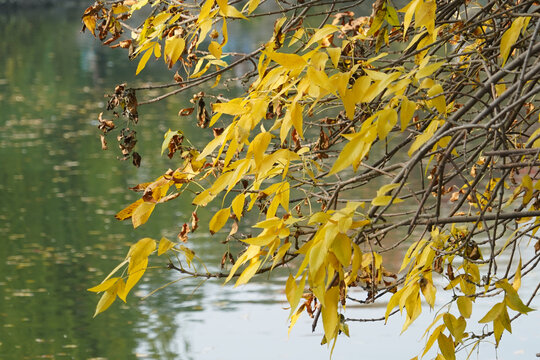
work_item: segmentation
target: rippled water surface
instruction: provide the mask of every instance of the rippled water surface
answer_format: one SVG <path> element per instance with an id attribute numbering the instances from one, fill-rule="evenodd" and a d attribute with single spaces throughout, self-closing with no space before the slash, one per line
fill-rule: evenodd
<path id="1" fill-rule="evenodd" d="M 104 107 L 104 94 L 126 79 L 136 85 L 169 80 L 170 75 L 158 64 L 134 80 L 135 64 L 128 62 L 123 52 L 103 48 L 87 34 L 81 34 L 79 20 L 83 7 L 13 12 L 0 15 L 0 359 L 243 359 L 328 359 L 329 350 L 319 345 L 322 335 L 319 329 L 312 335 L 310 320 L 303 317 L 288 338 L 286 301 L 278 286 L 283 280 L 279 274 L 263 278 L 253 284 L 237 289 L 214 282 L 181 281 L 142 301 L 142 297 L 163 284 L 179 277 L 164 270 L 165 263 L 151 258 L 153 268 L 129 297 L 127 305 L 118 301 L 106 312 L 92 319 L 98 298 L 85 290 L 100 282 L 124 257 L 130 244 L 142 237 L 176 236 L 180 225 L 190 217 L 189 199 L 182 199 L 160 206 L 146 225 L 134 231 L 130 223 L 117 222 L 112 215 L 137 197 L 126 188 L 154 178 L 174 163 L 159 154 L 161 136 L 168 128 L 182 129 L 189 139 L 203 141 L 193 121 L 178 118 L 177 111 L 189 105 L 185 96 L 178 97 L 160 105 L 141 108 L 138 149 L 144 158 L 139 170 L 127 162 L 117 161 L 115 150 L 101 151 L 96 116 Z M 334 359 L 407 359 L 413 357 L 421 346 L 420 337 L 421 323 L 398 338 L 401 321 L 396 318 L 391 324 L 371 323 L 350 324 L 352 339 L 340 338 L 334 354 Z M 529 358 L 540 351 L 537 313 L 533 313 L 516 328 L 513 338 L 506 337 L 498 359 Z M 209 266 L 216 266 L 224 250 L 219 240 L 202 234 L 192 238 L 192 247 L 199 254 L 204 254 Z M 350 309 L 349 316 L 378 317 L 384 313 L 383 305 Z M 489 348 L 481 359 L 495 358 L 495 352 Z M 209 214 L 200 214 L 202 223 L 208 220 Z"/>

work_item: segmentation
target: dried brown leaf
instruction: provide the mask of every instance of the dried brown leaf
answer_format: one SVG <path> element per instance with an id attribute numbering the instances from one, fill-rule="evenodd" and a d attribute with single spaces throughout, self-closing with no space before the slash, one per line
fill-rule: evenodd
<path id="1" fill-rule="evenodd" d="M 178 114 L 180 116 L 188 116 L 192 114 L 194 110 L 194 108 L 192 107 L 188 108 L 185 108 L 180 110 Z"/>
<path id="2" fill-rule="evenodd" d="M 185 243 L 186 243 L 188 239 L 187 235 L 190 231 L 189 227 L 187 223 L 184 223 L 179 234 L 178 235 L 179 240 Z"/>
<path id="3" fill-rule="evenodd" d="M 198 217 L 196 211 L 192 212 L 191 221 L 191 231 L 194 232 L 198 227 L 199 218 Z"/>

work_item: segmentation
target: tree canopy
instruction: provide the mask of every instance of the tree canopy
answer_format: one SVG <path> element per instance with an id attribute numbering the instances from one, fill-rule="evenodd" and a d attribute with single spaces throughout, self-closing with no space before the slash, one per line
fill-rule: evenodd
<path id="1" fill-rule="evenodd" d="M 171 83 L 135 88 L 120 83 L 109 96 L 110 120 L 99 114 L 102 148 L 107 149 L 108 133 L 115 132 L 123 158 L 140 167 L 142 156 L 135 150 L 138 107 L 180 94 L 191 98 L 192 107 L 179 109 L 179 116 L 193 118 L 202 131 L 213 134 L 213 139 L 198 149 L 178 128 L 155 136 L 164 136 L 161 152 L 171 158 L 172 168 L 130 189 L 143 193 L 138 200 L 116 213 L 117 220 L 130 220 L 135 228 L 143 225 L 160 204 L 185 196 L 194 204 L 191 217 L 186 219 L 177 239 L 142 239 L 132 245 L 124 261 L 91 291 L 102 293 L 95 314 L 105 311 L 117 297 L 124 300 L 146 271 L 150 260 L 184 276 L 221 278 L 241 286 L 260 274 L 282 267 L 290 273 L 283 284 L 290 311 L 290 329 L 300 316 L 310 316 L 324 331 L 323 342 L 334 346 L 339 335 L 349 335 L 349 324 L 360 319 L 347 317 L 346 305 L 382 302 L 388 305 L 378 321 L 385 322 L 401 312 L 404 331 L 427 307 L 437 309 L 419 357 L 424 356 L 437 342 L 435 359 L 452 360 L 458 350 L 472 351 L 481 340 L 492 340 L 497 346 L 504 332 L 512 332 L 512 322 L 530 311 L 540 283 L 528 298 L 519 297 L 522 278 L 534 272 L 540 260 L 540 241 L 536 234 L 540 225 L 539 173 L 540 135 L 538 103 L 540 72 L 539 3 L 532 0 L 453 1 L 413 0 L 401 7 L 389 0 L 370 1 L 371 10 L 362 14 L 364 0 L 241 1 L 127 0 L 95 3 L 82 14 L 83 28 L 108 46 L 126 49 L 130 59 L 138 62 L 136 73 L 143 71 L 150 59 L 162 59 L 171 72 Z M 235 22 L 257 22 L 261 17 L 275 19 L 266 42 L 246 53 L 230 45 L 228 29 Z M 203 266 L 204 254 L 196 255 L 190 247 L 190 233 L 206 231 L 225 243 L 220 270 Z M 220 208 L 206 225 L 199 222 L 197 212 L 211 203 Z M 388 265 L 387 254 L 398 247 L 406 247 L 400 267 Z M 488 303 L 490 310 L 477 322 L 470 318 L 478 303 Z M 450 302 L 436 305 L 437 293 L 448 292 Z M 230 83 L 243 89 L 238 97 L 226 89 Z M 152 98 L 150 90 L 161 89 L 161 95 Z"/>

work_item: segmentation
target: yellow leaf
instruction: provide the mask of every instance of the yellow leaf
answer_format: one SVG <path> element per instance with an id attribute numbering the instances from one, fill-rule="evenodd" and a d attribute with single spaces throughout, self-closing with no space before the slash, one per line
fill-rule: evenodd
<path id="1" fill-rule="evenodd" d="M 426 301 L 432 309 L 434 307 L 436 296 L 436 289 L 432 282 L 428 280 L 427 282 L 421 283 L 421 290 L 423 294 Z"/>
<path id="2" fill-rule="evenodd" d="M 512 286 L 516 291 L 519 290 L 519 289 L 521 285 L 521 273 L 522 263 L 521 256 L 516 270 L 516 271 L 514 279 Z"/>
<path id="3" fill-rule="evenodd" d="M 510 285 L 506 279 L 502 279 L 496 283 L 496 287 L 504 289 L 506 294 L 505 301 L 510 308 L 523 314 L 526 314 L 531 311 L 535 310 L 525 305 L 520 298 L 516 290 Z"/>
<path id="4" fill-rule="evenodd" d="M 383 196 L 378 196 L 373 199 L 371 203 L 372 206 L 385 206 L 389 204 L 392 198 L 392 196 L 391 196 L 381 195 Z M 395 200 L 394 198 L 393 204 L 399 203 L 403 201 L 402 199 L 396 198 Z"/>
<path id="5" fill-rule="evenodd" d="M 106 290 L 100 299 L 97 305 L 95 310 L 94 317 L 100 313 L 106 310 L 114 301 L 118 292 L 122 290 L 124 286 L 124 282 L 121 278 L 117 278 L 117 279 L 113 286 Z"/>
<path id="6" fill-rule="evenodd" d="M 296 54 L 291 54 L 272 52 L 268 52 L 265 54 L 275 62 L 287 69 L 292 70 L 298 70 L 304 68 L 307 64 L 306 60 L 302 57 Z"/>
<path id="7" fill-rule="evenodd" d="M 295 324 L 303 311 L 305 308 L 304 304 L 303 306 L 300 307 L 290 318 L 290 323 L 288 331 L 288 336 L 290 336 L 290 333 Z"/>
<path id="8" fill-rule="evenodd" d="M 204 4 L 201 8 L 197 21 L 199 24 L 204 21 L 209 17 L 211 10 L 215 2 L 215 0 L 206 0 Z M 201 40 L 204 40 L 204 36 L 203 39 Z"/>
<path id="9" fill-rule="evenodd" d="M 156 27 L 165 23 L 172 15 L 171 13 L 163 12 L 161 12 L 153 18 L 152 23 L 153 26 Z"/>
<path id="10" fill-rule="evenodd" d="M 162 237 L 159 243 L 158 250 L 158 256 L 160 256 L 172 248 L 177 244 L 169 240 L 164 237 Z"/>
<path id="11" fill-rule="evenodd" d="M 363 140 L 362 136 L 356 136 L 348 142 L 344 147 L 340 153 L 337 159 L 334 163 L 329 173 L 331 175 L 341 171 L 351 165 L 357 159 L 359 154 L 362 150 L 363 146 Z"/>
<path id="12" fill-rule="evenodd" d="M 410 25 L 413 16 L 416 11 L 416 7 L 420 4 L 421 0 L 414 0 L 406 4 L 408 5 L 399 11 L 404 12 L 405 12 L 405 14 L 403 24 L 404 28 L 403 33 L 404 38 L 405 38 L 407 30 Z"/>
<path id="13" fill-rule="evenodd" d="M 252 226 L 255 228 L 260 228 L 267 229 L 269 228 L 278 226 L 282 224 L 282 219 L 277 217 L 273 217 L 260 222 Z"/>
<path id="14" fill-rule="evenodd" d="M 327 24 L 325 26 L 317 30 L 310 39 L 309 41 L 304 48 L 305 49 L 309 48 L 311 45 L 323 39 L 329 35 L 339 30 L 338 26 Z"/>
<path id="15" fill-rule="evenodd" d="M 242 239 L 240 240 L 250 245 L 261 246 L 266 246 L 276 239 L 276 235 L 272 233 L 270 234 L 265 234 L 265 231 L 258 236 L 254 238 Z"/>
<path id="16" fill-rule="evenodd" d="M 241 99 L 235 99 L 227 102 L 217 103 L 212 103 L 212 109 L 214 112 L 226 114 L 235 116 L 236 115 L 240 115 L 246 112 L 245 104 L 242 103 Z"/>
<path id="17" fill-rule="evenodd" d="M 421 135 L 417 136 L 415 140 L 408 151 L 408 155 L 410 156 L 415 152 L 431 138 L 437 129 L 439 125 L 442 121 L 436 120 L 432 120 L 431 122 L 426 129 Z"/>
<path id="18" fill-rule="evenodd" d="M 385 109 L 378 112 L 377 128 L 377 132 L 380 140 L 384 140 L 388 134 L 397 123 L 397 112 L 393 109 Z"/>
<path id="19" fill-rule="evenodd" d="M 214 215 L 210 221 L 209 225 L 210 233 L 213 235 L 223 227 L 227 221 L 230 215 L 230 207 L 223 209 L 220 210 Z"/>
<path id="20" fill-rule="evenodd" d="M 94 36 L 95 34 L 96 19 L 95 15 L 88 15 L 90 16 L 85 16 L 82 18 L 83 22 L 85 25 Z"/>
<path id="21" fill-rule="evenodd" d="M 346 112 L 347 118 L 350 120 L 354 120 L 357 99 L 355 98 L 355 94 L 353 89 L 346 89 L 342 97 L 343 104 Z"/>
<path id="22" fill-rule="evenodd" d="M 235 197 L 232 202 L 231 205 L 232 208 L 234 213 L 238 219 L 241 219 L 243 211 L 245 200 L 245 194 L 241 193 Z"/>
<path id="23" fill-rule="evenodd" d="M 280 203 L 287 213 L 289 210 L 289 204 L 290 190 L 290 186 L 288 182 L 283 182 L 278 194 L 280 199 Z"/>
<path id="24" fill-rule="evenodd" d="M 255 163 L 257 168 L 259 168 L 263 160 L 264 155 L 272 138 L 270 132 L 264 132 L 257 135 L 252 141 L 248 149 L 248 154 L 252 152 L 254 157 Z"/>
<path id="25" fill-rule="evenodd" d="M 209 44 L 208 48 L 209 52 L 217 59 L 220 59 L 222 54 L 222 46 L 218 43 L 214 41 L 213 41 Z"/>
<path id="26" fill-rule="evenodd" d="M 147 221 L 154 209 L 156 204 L 155 203 L 147 202 L 142 202 L 135 210 L 132 215 L 132 219 L 133 227 L 136 228 L 141 225 L 147 222 Z"/>
<path id="27" fill-rule="evenodd" d="M 416 80 L 420 80 L 425 77 L 429 76 L 439 69 L 439 68 L 445 64 L 444 62 L 436 62 L 419 68 L 419 69 L 415 75 Z"/>
<path id="28" fill-rule="evenodd" d="M 349 266 L 351 259 L 352 254 L 352 250 L 351 239 L 346 235 L 341 233 L 337 234 L 331 247 L 332 251 L 343 267 Z"/>
<path id="29" fill-rule="evenodd" d="M 259 259 L 252 259 L 250 265 L 246 267 L 246 268 L 239 277 L 236 283 L 235 282 L 235 287 L 246 283 L 255 275 L 261 264 L 261 260 Z"/>
<path id="30" fill-rule="evenodd" d="M 299 136 L 303 139 L 303 120 L 302 115 L 304 108 L 305 107 L 301 106 L 296 102 L 294 102 L 291 106 L 290 110 L 291 114 L 291 121 Z"/>
<path id="31" fill-rule="evenodd" d="M 145 258 L 140 261 L 132 266 L 132 262 L 130 260 L 130 267 L 128 271 L 128 278 L 125 287 L 122 292 L 118 292 L 118 296 L 125 302 L 127 296 L 130 291 L 137 283 L 141 278 L 143 276 L 148 264 L 148 258 Z"/>
<path id="32" fill-rule="evenodd" d="M 313 244 L 308 256 L 309 260 L 309 265 L 310 277 L 314 277 L 317 272 L 322 266 L 327 255 L 327 249 L 324 245 L 324 240 L 322 239 Z"/>
<path id="33" fill-rule="evenodd" d="M 291 247 L 292 243 L 288 242 L 286 242 L 280 247 L 273 258 L 272 269 L 282 260 L 286 253 L 289 248 Z"/>
<path id="34" fill-rule="evenodd" d="M 146 237 L 141 239 L 136 243 L 131 246 L 126 258 L 130 258 L 130 265 L 134 265 L 146 258 L 156 249 L 156 242 L 154 239 Z"/>
<path id="35" fill-rule="evenodd" d="M 504 302 L 502 302 L 494 305 L 483 318 L 479 320 L 479 323 L 486 323 L 491 322 L 497 318 L 502 312 L 505 306 Z"/>
<path id="36" fill-rule="evenodd" d="M 115 215 L 115 218 L 119 220 L 124 220 L 130 218 L 135 210 L 145 201 L 143 199 L 139 199 L 122 210 Z"/>
<path id="37" fill-rule="evenodd" d="M 338 331 L 339 319 L 338 309 L 339 293 L 339 287 L 335 286 L 330 289 L 324 294 L 324 306 L 322 306 L 321 312 L 323 323 L 324 330 L 327 341 L 334 339 L 337 335 Z"/>
<path id="38" fill-rule="evenodd" d="M 184 50 L 185 46 L 185 40 L 178 36 L 173 36 L 175 37 L 170 37 L 166 39 L 165 43 L 164 52 L 164 59 L 170 69 L 175 63 L 176 63 L 182 54 Z"/>
<path id="39" fill-rule="evenodd" d="M 446 360 L 455 360 L 455 350 L 454 343 L 451 338 L 451 337 L 443 335 L 445 334 L 440 333 L 437 340 L 438 340 L 439 349 L 440 349 L 442 354 Z"/>
<path id="40" fill-rule="evenodd" d="M 427 96 L 430 97 L 434 97 L 433 99 L 429 100 L 429 101 L 437 110 L 440 114 L 446 114 L 446 103 L 445 98 L 443 94 L 444 90 L 440 84 L 436 84 L 430 88 L 427 92 Z"/>
<path id="41" fill-rule="evenodd" d="M 417 28 L 423 26 L 426 28 L 429 34 L 433 34 L 434 30 L 435 22 L 436 4 L 435 0 L 431 0 L 425 1 L 420 0 L 415 10 L 415 25 Z"/>
<path id="42" fill-rule="evenodd" d="M 377 195 L 380 196 L 385 195 L 390 191 L 401 186 L 399 183 L 390 183 L 392 184 L 387 184 L 382 186 L 382 187 L 377 190 Z"/>
<path id="43" fill-rule="evenodd" d="M 225 17 L 241 18 L 246 19 L 247 19 L 243 14 L 234 7 L 230 5 L 227 4 L 227 0 L 216 0 L 220 8 L 220 14 Z"/>
<path id="44" fill-rule="evenodd" d="M 109 289 L 116 284 L 116 283 L 120 277 L 115 277 L 104 281 L 100 284 L 94 287 L 87 289 L 89 291 L 98 293 L 101 292 L 105 291 Z"/>
<path id="45" fill-rule="evenodd" d="M 339 63 L 339 61 L 341 54 L 341 48 L 337 47 L 330 47 L 326 48 L 326 52 L 327 51 L 334 66 L 334 68 L 337 68 Z"/>
<path id="46" fill-rule="evenodd" d="M 472 313 L 472 299 L 466 296 L 459 296 L 457 300 L 457 304 L 460 314 L 465 318 L 470 318 L 470 317 Z"/>
<path id="47" fill-rule="evenodd" d="M 299 40 L 301 39 L 305 32 L 305 29 L 302 27 L 301 26 L 298 30 L 297 29 L 291 38 L 291 39 L 288 46 L 290 47 L 294 44 Z"/>
<path id="48" fill-rule="evenodd" d="M 523 28 L 528 23 L 528 19 L 524 17 L 518 17 L 513 21 L 511 26 L 503 35 L 501 39 L 500 51 L 500 55 L 502 59 L 502 67 L 505 64 L 510 53 L 511 48 L 516 42 L 519 36 L 519 35 Z"/>
<path id="49" fill-rule="evenodd" d="M 143 70 L 147 63 L 149 59 L 153 52 L 153 49 L 151 48 L 147 50 L 141 58 L 138 64 L 136 71 L 136 75 L 137 75 Z"/>
<path id="50" fill-rule="evenodd" d="M 250 14 L 259 6 L 260 0 L 250 0 L 248 3 L 248 14 Z"/>
<path id="51" fill-rule="evenodd" d="M 445 329 L 445 325 L 444 324 L 437 327 L 430 336 L 424 348 L 424 351 L 422 355 L 423 356 L 427 353 L 437 339 L 439 335 Z"/>

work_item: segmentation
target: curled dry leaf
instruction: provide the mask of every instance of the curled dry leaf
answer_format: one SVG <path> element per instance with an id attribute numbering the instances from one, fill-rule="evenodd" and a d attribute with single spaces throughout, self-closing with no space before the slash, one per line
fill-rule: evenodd
<path id="1" fill-rule="evenodd" d="M 210 121 L 210 116 L 208 112 L 205 107 L 205 103 L 202 96 L 201 96 L 198 101 L 197 106 L 197 126 L 203 128 L 204 128 L 208 127 L 208 125 Z"/>
<path id="2" fill-rule="evenodd" d="M 228 236 L 230 237 L 231 236 L 237 233 L 238 231 L 239 226 L 238 219 L 233 214 L 234 221 L 232 225 L 232 227 Z"/>
<path id="3" fill-rule="evenodd" d="M 114 129 L 115 127 L 115 125 L 113 121 L 111 120 L 103 119 L 102 115 L 103 115 L 102 111 L 98 116 L 98 123 L 99 121 L 98 129 L 102 131 L 105 134 Z"/>
<path id="4" fill-rule="evenodd" d="M 120 41 L 118 45 L 120 46 L 118 47 L 125 48 L 129 48 L 132 43 L 132 40 L 122 40 L 124 41 Z"/>
<path id="5" fill-rule="evenodd" d="M 177 151 L 182 150 L 182 144 L 184 137 L 180 135 L 174 135 L 169 142 L 168 147 L 168 155 L 169 159 L 171 159 Z"/>
<path id="6" fill-rule="evenodd" d="M 138 102 L 135 94 L 135 90 L 131 89 L 127 89 L 124 93 L 123 95 L 124 105 L 124 114 L 127 115 L 129 119 L 136 123 L 138 122 L 138 110 L 137 112 Z"/>
<path id="7" fill-rule="evenodd" d="M 320 133 L 318 145 L 318 148 L 321 150 L 325 150 L 329 148 L 329 138 L 322 128 L 321 127 Z"/>
<path id="8" fill-rule="evenodd" d="M 180 110 L 178 114 L 180 116 L 188 116 L 192 114 L 194 110 L 194 107 L 189 107 L 191 108 L 185 108 Z"/>
<path id="9" fill-rule="evenodd" d="M 192 211 L 191 222 L 191 231 L 194 232 L 198 227 L 199 218 L 198 217 L 196 211 L 194 211 L 193 213 Z"/>
<path id="10" fill-rule="evenodd" d="M 133 165 L 137 167 L 137 168 L 140 167 L 141 159 L 141 157 L 139 153 L 133 151 L 132 158 Z"/>
<path id="11" fill-rule="evenodd" d="M 152 182 L 147 182 L 145 183 L 141 183 L 136 185 L 132 187 L 127 188 L 136 192 L 140 192 L 145 190 Z"/>
<path id="12" fill-rule="evenodd" d="M 224 129 L 225 128 L 213 128 L 213 133 L 214 137 L 217 137 L 223 133 Z"/>
<path id="13" fill-rule="evenodd" d="M 100 135 L 101 141 L 102 150 L 106 150 L 108 149 L 107 142 L 104 135 L 102 134 Z"/>
<path id="14" fill-rule="evenodd" d="M 173 78 L 174 78 L 175 82 L 180 83 L 182 83 L 184 81 L 183 77 L 178 74 L 178 72 L 176 72 Z"/>
<path id="15" fill-rule="evenodd" d="M 184 223 L 179 234 L 178 235 L 179 240 L 185 243 L 186 243 L 188 239 L 187 235 L 190 231 L 189 227 L 187 223 Z"/>
<path id="16" fill-rule="evenodd" d="M 300 139 L 296 130 L 297 129 L 293 129 L 291 133 L 291 136 L 295 144 L 295 148 L 294 150 L 295 152 L 299 150 L 301 147 Z"/>

